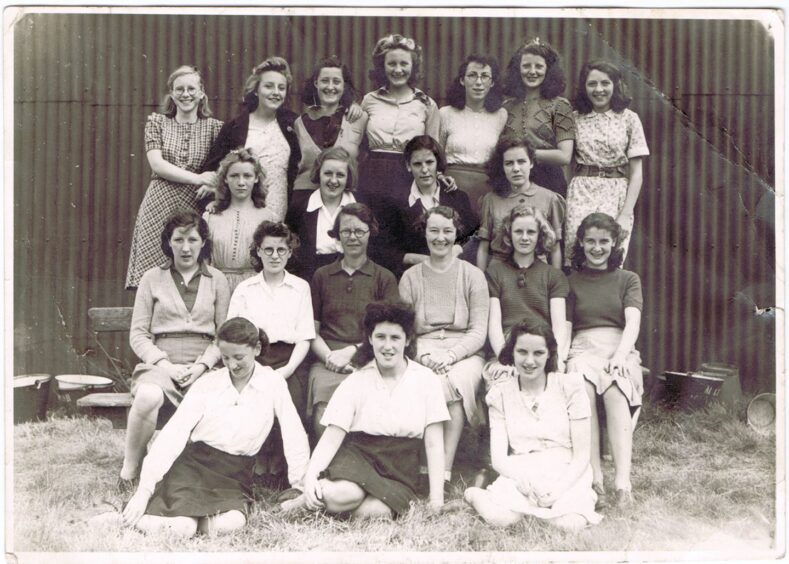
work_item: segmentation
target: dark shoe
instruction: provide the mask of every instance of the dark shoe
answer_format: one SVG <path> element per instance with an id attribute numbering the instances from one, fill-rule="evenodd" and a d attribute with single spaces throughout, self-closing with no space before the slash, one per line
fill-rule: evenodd
<path id="1" fill-rule="evenodd" d="M 139 484 L 139 476 L 131 479 L 125 479 L 119 476 L 116 485 L 116 491 L 123 496 L 130 496 L 134 494 Z"/>
<path id="2" fill-rule="evenodd" d="M 624 509 L 630 507 L 634 503 L 632 494 L 631 490 L 627 489 L 617 489 L 615 493 L 615 497 L 614 506 L 619 509 Z"/>
<path id="3" fill-rule="evenodd" d="M 602 483 L 593 483 L 592 488 L 597 495 L 597 501 L 595 505 L 595 511 L 599 511 L 608 507 L 608 501 L 606 492 Z"/>
<path id="4" fill-rule="evenodd" d="M 427 497 L 429 494 L 429 479 L 428 474 L 424 473 L 419 473 L 418 475 L 416 489 L 416 494 L 420 497 Z"/>
<path id="5" fill-rule="evenodd" d="M 300 489 L 291 487 L 279 493 L 276 497 L 274 501 L 278 504 L 294 499 L 298 497 L 303 493 Z"/>

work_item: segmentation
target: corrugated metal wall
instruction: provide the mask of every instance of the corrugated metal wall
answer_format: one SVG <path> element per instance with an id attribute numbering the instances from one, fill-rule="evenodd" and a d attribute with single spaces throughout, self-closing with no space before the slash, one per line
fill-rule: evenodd
<path id="1" fill-rule="evenodd" d="M 358 91 L 369 91 L 369 54 L 378 36 L 396 31 L 415 37 L 425 52 L 423 87 L 442 105 L 447 87 L 463 57 L 474 51 L 494 55 L 504 67 L 513 50 L 525 39 L 536 35 L 554 44 L 563 55 L 570 98 L 580 65 L 589 58 L 606 57 L 624 66 L 634 99 L 632 107 L 641 116 L 652 155 L 645 162 L 644 188 L 636 210 L 636 228 L 627 267 L 642 275 L 647 302 L 639 345 L 646 362 L 654 370 L 695 368 L 702 359 L 738 362 L 745 381 L 757 382 L 774 370 L 770 324 L 754 317 L 737 291 L 763 305 L 774 305 L 774 113 L 773 40 L 760 23 L 747 21 L 506 18 L 329 17 L 30 14 L 18 20 L 14 28 L 15 373 L 94 370 L 105 363 L 94 353 L 85 312 L 92 305 L 131 305 L 133 298 L 123 287 L 133 222 L 150 174 L 143 150 L 145 116 L 156 108 L 169 72 L 180 64 L 195 64 L 202 70 L 215 116 L 226 120 L 236 113 L 242 86 L 250 69 L 266 56 L 277 54 L 291 60 L 296 88 L 290 92 L 290 106 L 298 110 L 301 85 L 317 58 L 336 53 L 351 67 Z"/>

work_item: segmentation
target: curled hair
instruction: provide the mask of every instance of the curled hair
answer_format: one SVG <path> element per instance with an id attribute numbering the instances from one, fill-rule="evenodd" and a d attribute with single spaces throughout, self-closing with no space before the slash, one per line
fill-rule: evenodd
<path id="1" fill-rule="evenodd" d="M 369 70 L 368 75 L 377 88 L 388 87 L 388 81 L 385 69 L 385 57 L 388 52 L 396 49 L 400 49 L 410 53 L 412 62 L 411 73 L 406 84 L 413 88 L 417 82 L 421 77 L 422 48 L 412 39 L 399 34 L 390 34 L 378 40 L 373 50 L 372 57 L 373 68 Z"/>
<path id="2" fill-rule="evenodd" d="M 305 106 L 320 106 L 320 101 L 317 89 L 314 83 L 318 80 L 321 70 L 325 68 L 337 68 L 341 70 L 344 86 L 343 93 L 339 101 L 339 105 L 344 108 L 349 108 L 355 99 L 355 89 L 350 71 L 346 65 L 335 55 L 319 60 L 319 62 L 314 67 L 311 75 L 304 82 L 304 86 L 302 92 L 302 101 Z"/>
<path id="3" fill-rule="evenodd" d="M 165 256 L 174 261 L 174 256 L 170 244 L 170 240 L 177 228 L 195 228 L 204 242 L 197 259 L 199 263 L 206 260 L 211 256 L 212 243 L 207 222 L 196 212 L 192 210 L 180 209 L 171 214 L 167 219 L 161 234 L 161 248 Z"/>
<path id="4" fill-rule="evenodd" d="M 259 102 L 257 92 L 261 79 L 262 74 L 269 71 L 277 72 L 283 75 L 286 79 L 287 87 L 282 108 L 287 104 L 288 99 L 288 95 L 292 81 L 292 74 L 288 63 L 283 57 L 274 56 L 266 59 L 252 69 L 252 72 L 245 82 L 243 99 L 242 103 L 250 114 L 257 109 Z"/>
<path id="5" fill-rule="evenodd" d="M 556 339 L 550 326 L 542 321 L 530 321 L 525 319 L 511 328 L 506 338 L 505 343 L 498 357 L 499 363 L 510 366 L 514 366 L 514 351 L 518 338 L 523 335 L 533 335 L 541 337 L 545 340 L 549 355 L 545 368 L 546 373 L 558 371 L 558 348 Z"/>
<path id="6" fill-rule="evenodd" d="M 263 356 L 267 351 L 269 344 L 269 339 L 264 330 L 256 327 L 252 322 L 245 318 L 241 317 L 233 317 L 225 321 L 220 327 L 217 333 L 216 342 L 222 341 L 233 344 L 249 346 L 254 349 L 260 343 L 261 350 L 258 356 Z"/>
<path id="7" fill-rule="evenodd" d="M 493 152 L 486 165 L 486 169 L 493 191 L 498 195 L 506 195 L 510 193 L 511 187 L 504 171 L 503 162 L 505 152 L 513 148 L 522 147 L 526 150 L 529 159 L 533 165 L 535 162 L 535 149 L 531 142 L 528 138 L 524 137 L 519 138 L 514 136 L 504 135 L 499 139 Z"/>
<path id="8" fill-rule="evenodd" d="M 179 67 L 169 75 L 167 82 L 167 92 L 163 97 L 159 108 L 159 112 L 173 119 L 177 112 L 177 107 L 172 96 L 172 91 L 174 87 L 174 82 L 180 77 L 193 74 L 197 76 L 199 80 L 199 84 L 203 95 L 198 103 L 197 114 L 199 118 L 205 118 L 213 116 L 209 106 L 208 98 L 205 92 L 201 74 L 195 66 L 185 65 Z"/>
<path id="9" fill-rule="evenodd" d="M 485 66 L 489 66 L 491 70 L 492 84 L 490 89 L 484 100 L 484 107 L 487 112 L 495 112 L 501 108 L 503 100 L 502 86 L 500 82 L 500 69 L 498 63 L 495 58 L 476 54 L 472 54 L 460 65 L 456 78 L 451 82 L 447 92 L 446 99 L 448 104 L 461 111 L 465 106 L 466 102 L 466 90 L 462 83 L 465 79 L 466 72 L 470 63 L 475 63 Z"/>
<path id="10" fill-rule="evenodd" d="M 324 150 L 320 153 L 313 163 L 310 173 L 310 181 L 315 184 L 320 184 L 320 177 L 321 169 L 324 163 L 329 160 L 334 160 L 344 162 L 347 166 L 347 177 L 345 189 L 346 192 L 354 192 L 358 181 L 358 171 L 355 158 L 343 147 L 339 146 L 335 146 Z"/>
<path id="11" fill-rule="evenodd" d="M 239 148 L 229 152 L 221 161 L 217 173 L 217 185 L 216 204 L 215 211 L 220 212 L 225 210 L 229 207 L 232 197 L 232 195 L 226 182 L 229 170 L 232 165 L 238 163 L 247 163 L 252 164 L 256 180 L 251 191 L 251 198 L 256 208 L 264 208 L 267 191 L 263 181 L 266 176 L 265 172 L 257 159 L 248 148 Z"/>
<path id="12" fill-rule="evenodd" d="M 390 323 L 398 325 L 402 328 L 405 334 L 407 343 L 405 349 L 405 356 L 413 360 L 416 354 L 415 312 L 411 306 L 401 301 L 395 302 L 373 302 L 367 305 L 362 323 L 364 332 L 364 341 L 352 358 L 352 365 L 359 367 L 364 366 L 374 358 L 374 352 L 370 341 L 376 326 L 382 323 Z"/>
<path id="13" fill-rule="evenodd" d="M 606 74 L 613 83 L 613 91 L 610 103 L 611 108 L 615 113 L 620 113 L 630 106 L 632 99 L 628 94 L 627 88 L 624 82 L 622 73 L 619 67 L 608 61 L 604 60 L 594 60 L 584 64 L 580 70 L 576 93 L 573 102 L 574 108 L 581 114 L 589 114 L 593 109 L 593 105 L 586 91 L 586 84 L 588 77 L 592 70 L 596 70 Z"/>
<path id="14" fill-rule="evenodd" d="M 505 218 L 502 224 L 502 237 L 504 246 L 512 256 L 514 251 L 514 247 L 511 236 L 512 226 L 516 219 L 523 217 L 534 217 L 538 230 L 538 237 L 534 255 L 547 255 L 552 251 L 557 242 L 555 232 L 543 213 L 538 209 L 532 206 L 516 206 Z"/>
<path id="15" fill-rule="evenodd" d="M 462 222 L 460 214 L 452 207 L 444 205 L 438 205 L 423 212 L 416 220 L 414 225 L 421 233 L 426 234 L 427 222 L 432 215 L 438 215 L 452 221 L 457 233 L 458 238 L 464 231 L 465 227 Z"/>
<path id="16" fill-rule="evenodd" d="M 601 212 L 596 212 L 586 216 L 582 221 L 577 230 L 576 238 L 571 251 L 571 265 L 574 270 L 579 271 L 583 268 L 586 262 L 586 258 L 583 247 L 583 240 L 588 230 L 592 228 L 608 231 L 612 238 L 612 250 L 607 262 L 607 266 L 606 271 L 613 271 L 622 266 L 624 258 L 624 249 L 621 244 L 627 235 L 627 231 L 620 226 L 612 216 Z"/>
<path id="17" fill-rule="evenodd" d="M 526 94 L 526 90 L 520 70 L 522 57 L 526 54 L 530 54 L 541 57 L 546 61 L 546 71 L 543 82 L 540 86 L 540 96 L 544 99 L 550 100 L 562 94 L 565 89 L 566 82 L 559 55 L 550 45 L 535 38 L 519 48 L 512 56 L 507 67 L 504 88 L 504 94 L 522 102 Z"/>
<path id="18" fill-rule="evenodd" d="M 379 233 L 379 225 L 371 209 L 366 205 L 362 203 L 351 203 L 341 208 L 335 219 L 332 229 L 328 231 L 328 235 L 333 238 L 339 240 L 339 233 L 342 216 L 354 216 L 370 228 L 370 237 L 376 237 Z"/>
<path id="19" fill-rule="evenodd" d="M 258 225 L 253 235 L 253 240 L 249 247 L 250 261 L 255 271 L 260 273 L 263 269 L 263 265 L 262 261 L 258 255 L 258 249 L 262 243 L 265 237 L 270 237 L 283 238 L 289 250 L 294 251 L 299 247 L 299 240 L 298 235 L 290 230 L 287 225 L 281 222 L 274 222 L 266 220 Z"/>
<path id="20" fill-rule="evenodd" d="M 403 154 L 406 164 L 410 166 L 410 162 L 412 154 L 417 151 L 423 149 L 430 151 L 435 155 L 437 162 L 437 171 L 443 173 L 446 169 L 447 164 L 444 151 L 440 144 L 432 137 L 428 135 L 418 135 L 409 140 L 405 146 Z"/>

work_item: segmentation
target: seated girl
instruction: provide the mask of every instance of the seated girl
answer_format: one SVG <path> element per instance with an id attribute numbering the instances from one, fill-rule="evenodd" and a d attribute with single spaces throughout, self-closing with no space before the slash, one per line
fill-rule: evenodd
<path id="1" fill-rule="evenodd" d="M 464 498 L 489 524 L 505 526 L 515 523 L 525 515 L 531 515 L 563 528 L 576 529 L 600 522 L 601 516 L 594 511 L 596 495 L 592 487 L 592 471 L 590 465 L 590 408 L 581 374 L 562 374 L 556 372 L 557 351 L 556 342 L 548 325 L 526 323 L 514 326 L 499 357 L 499 363 L 488 363 L 485 376 L 493 381 L 486 399 L 488 405 L 491 431 L 491 457 L 493 466 L 500 476 L 486 489 L 472 487 L 465 491 Z"/>
<path id="2" fill-rule="evenodd" d="M 192 536 L 198 531 L 206 533 L 227 532 L 244 526 L 252 499 L 251 490 L 255 455 L 277 419 L 283 432 L 291 485 L 300 486 L 309 457 L 307 437 L 291 400 L 284 380 L 269 367 L 263 367 L 254 361 L 269 344 L 265 334 L 244 318 L 231 318 L 221 326 L 217 335 L 217 344 L 225 367 L 208 374 L 194 384 L 174 415 L 161 432 L 144 461 L 139 486 L 122 513 L 123 523 L 146 532 L 168 529 L 184 536 Z"/>
<path id="3" fill-rule="evenodd" d="M 484 195 L 481 201 L 481 226 L 478 232 L 480 242 L 477 253 L 477 266 L 482 269 L 486 269 L 490 257 L 506 260 L 510 254 L 503 241 L 504 233 L 502 229 L 503 221 L 516 206 L 532 206 L 541 211 L 551 226 L 557 239 L 561 241 L 566 210 L 566 205 L 563 197 L 530 181 L 529 175 L 535 161 L 535 150 L 526 138 L 513 138 L 504 136 L 500 139 L 487 165 L 488 173 L 493 191 Z M 546 257 L 548 263 L 557 268 L 561 268 L 561 250 L 558 244 L 551 251 L 550 256 Z"/>
<path id="4" fill-rule="evenodd" d="M 516 323 L 523 320 L 546 323 L 550 325 L 556 337 L 560 354 L 558 371 L 565 371 L 561 356 L 566 353 L 566 298 L 569 292 L 568 280 L 562 271 L 539 260 L 538 256 L 548 254 L 558 245 L 554 232 L 542 212 L 531 206 L 520 206 L 513 209 L 505 219 L 502 228 L 504 246 L 511 250 L 508 259 L 491 262 L 486 271 L 490 298 L 490 311 L 488 336 L 494 355 L 499 356 L 505 341 L 505 336 Z"/>
<path id="5" fill-rule="evenodd" d="M 134 369 L 131 386 L 133 400 L 128 416 L 124 459 L 118 483 L 120 491 L 128 491 L 135 486 L 146 447 L 154 432 L 159 411 L 166 401 L 177 407 L 187 389 L 219 360 L 219 352 L 213 341 L 217 329 L 226 318 L 229 296 L 228 282 L 222 272 L 206 264 L 211 251 L 208 225 L 195 211 L 176 211 L 168 218 L 161 235 L 161 249 L 169 262 L 146 271 L 141 280 L 136 295 L 130 330 L 130 345 L 141 361 Z"/>
<path id="6" fill-rule="evenodd" d="M 221 161 L 217 177 L 217 185 L 216 202 L 213 206 L 213 212 L 204 212 L 203 217 L 207 222 L 213 244 L 212 255 L 212 265 L 222 271 L 228 279 L 231 294 L 239 283 L 255 274 L 250 259 L 248 250 L 256 227 L 263 221 L 276 219 L 275 214 L 265 207 L 266 192 L 264 186 L 265 173 L 255 157 L 248 149 L 243 148 L 232 151 Z"/>
<path id="7" fill-rule="evenodd" d="M 443 504 L 443 454 L 442 423 L 449 419 L 439 380 L 432 371 L 411 360 L 415 351 L 414 311 L 401 303 L 373 303 L 367 306 L 363 323 L 365 340 L 355 360 L 362 367 L 341 383 L 330 401 L 321 422 L 326 428 L 314 451 L 307 470 L 303 496 L 281 504 L 284 510 L 306 507 L 313 510 L 322 508 L 331 513 L 350 512 L 353 517 L 391 516 L 406 513 L 415 497 L 420 451 L 426 449 L 430 486 L 430 506 L 437 511 Z"/>

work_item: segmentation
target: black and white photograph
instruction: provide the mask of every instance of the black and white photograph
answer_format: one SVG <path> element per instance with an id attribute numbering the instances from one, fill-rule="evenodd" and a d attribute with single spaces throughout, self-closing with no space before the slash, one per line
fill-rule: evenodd
<path id="1" fill-rule="evenodd" d="M 5 380 L 4 547 L 13 562 L 266 561 L 282 562 L 771 560 L 786 556 L 784 317 L 784 122 L 785 12 L 759 7 L 711 8 L 264 6 L 138 6 L 9 6 L 4 8 Z"/>

